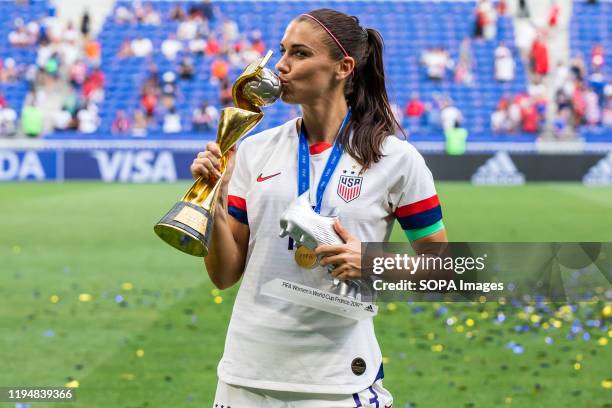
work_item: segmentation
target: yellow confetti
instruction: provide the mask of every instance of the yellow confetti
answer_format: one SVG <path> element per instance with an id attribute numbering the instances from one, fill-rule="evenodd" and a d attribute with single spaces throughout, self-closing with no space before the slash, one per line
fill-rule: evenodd
<path id="1" fill-rule="evenodd" d="M 57 295 L 52 295 L 50 298 L 51 303 L 54 303 L 55 304 L 59 302 L 60 301 L 60 297 Z"/>
<path id="2" fill-rule="evenodd" d="M 548 322 L 544 322 L 542 325 L 542 328 L 545 330 L 547 330 L 550 326 Z"/>
<path id="3" fill-rule="evenodd" d="M 612 337 L 612 330 L 609 330 L 608 333 L 608 337 Z"/>
<path id="4" fill-rule="evenodd" d="M 479 303 L 485 303 L 487 299 L 486 296 L 482 295 L 479 298 Z"/>
<path id="5" fill-rule="evenodd" d="M 489 313 L 485 311 L 483 311 L 480 315 L 481 319 L 487 319 L 489 317 Z"/>
<path id="6" fill-rule="evenodd" d="M 130 282 L 125 282 L 121 284 L 121 289 L 127 291 L 129 291 L 133 289 L 133 284 Z"/>
<path id="7" fill-rule="evenodd" d="M 394 303 L 389 303 L 387 306 L 387 310 L 391 312 L 393 312 L 397 310 L 397 305 Z"/>
<path id="8" fill-rule="evenodd" d="M 120 376 L 121 379 L 129 381 L 133 380 L 135 378 L 134 374 L 130 373 L 122 373 Z"/>
<path id="9" fill-rule="evenodd" d="M 144 353 L 145 354 L 143 349 L 140 349 L 136 350 L 136 356 L 140 358 L 144 357 Z"/>
<path id="10" fill-rule="evenodd" d="M 505 298 L 501 297 L 500 298 L 498 301 L 499 304 L 501 305 L 505 305 L 506 303 L 506 302 Z"/>
<path id="11" fill-rule="evenodd" d="M 434 352 L 442 352 L 444 350 L 444 346 L 441 344 L 435 344 L 431 346 L 431 350 Z"/>
<path id="12" fill-rule="evenodd" d="M 612 388 L 612 380 L 608 379 L 604 379 L 603 381 L 602 379 L 601 386 L 605 389 L 607 389 Z"/>
<path id="13" fill-rule="evenodd" d="M 16 254 L 20 254 L 21 252 L 21 247 L 18 245 L 14 245 L 12 249 L 13 249 L 13 253 Z"/>
<path id="14" fill-rule="evenodd" d="M 459 333 L 463 333 L 464 331 L 464 327 L 463 325 L 459 325 L 454 329 Z"/>
<path id="15" fill-rule="evenodd" d="M 602 315 L 605 317 L 609 317 L 612 316 L 612 305 L 606 305 L 603 309 L 602 311 Z"/>
<path id="16" fill-rule="evenodd" d="M 79 388 L 79 381 L 75 380 L 73 380 L 65 384 L 65 387 L 70 388 Z"/>
<path id="17" fill-rule="evenodd" d="M 562 326 L 562 322 L 559 320 L 553 319 L 551 322 L 551 323 L 554 327 L 558 329 L 559 328 Z"/>
<path id="18" fill-rule="evenodd" d="M 512 398 L 510 397 L 506 397 L 504 401 L 507 404 L 511 404 L 512 402 Z"/>
<path id="19" fill-rule="evenodd" d="M 536 314 L 530 316 L 530 321 L 533 323 L 538 323 L 541 319 L 542 318 L 538 315 L 534 315 Z"/>
<path id="20" fill-rule="evenodd" d="M 221 296 L 215 296 L 214 299 L 214 303 L 218 304 L 222 303 L 223 299 Z"/>
<path id="21" fill-rule="evenodd" d="M 434 340 L 436 336 L 435 337 L 435 333 L 431 332 L 427 334 L 428 341 L 429 340 Z"/>
<path id="22" fill-rule="evenodd" d="M 92 300 L 92 298 L 91 294 L 85 293 L 81 293 L 79 296 L 79 301 L 84 302 L 88 302 Z"/>
<path id="23" fill-rule="evenodd" d="M 608 343 L 608 339 L 606 337 L 602 337 L 598 339 L 598 344 L 601 346 L 606 346 Z"/>
<path id="24" fill-rule="evenodd" d="M 470 327 L 474 326 L 475 322 L 473 319 L 470 318 L 466 320 L 465 324 L 469 327 Z"/>
<path id="25" fill-rule="evenodd" d="M 390 361 L 391 360 L 387 357 L 384 357 L 383 355 L 382 359 L 382 363 L 384 364 L 388 364 Z"/>
<path id="26" fill-rule="evenodd" d="M 215 288 L 211 290 L 211 295 L 214 296 L 219 296 L 220 292 L 220 290 L 216 288 Z"/>
<path id="27" fill-rule="evenodd" d="M 583 360 L 583 355 L 581 354 L 577 354 L 575 359 L 579 362 Z"/>
<path id="28" fill-rule="evenodd" d="M 581 368 L 581 364 L 577 362 L 574 365 L 574 369 L 576 370 L 580 370 Z"/>

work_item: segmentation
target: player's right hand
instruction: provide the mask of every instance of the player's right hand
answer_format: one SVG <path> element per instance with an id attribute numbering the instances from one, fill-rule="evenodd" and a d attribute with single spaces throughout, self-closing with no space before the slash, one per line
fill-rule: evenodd
<path id="1" fill-rule="evenodd" d="M 213 142 L 208 142 L 205 152 L 199 152 L 190 167 L 191 173 L 194 179 L 200 177 L 206 181 L 212 177 L 217 179 L 221 177 L 220 167 L 221 151 L 219 145 Z"/>
<path id="2" fill-rule="evenodd" d="M 197 156 L 190 167 L 191 173 L 194 179 L 201 177 L 205 182 L 211 178 L 217 180 L 221 177 L 220 166 L 222 156 L 220 148 L 218 144 L 214 142 L 208 142 L 205 152 L 199 152 Z M 225 170 L 224 183 L 228 182 L 234 167 L 235 153 L 235 145 L 228 153 L 230 158 Z"/>

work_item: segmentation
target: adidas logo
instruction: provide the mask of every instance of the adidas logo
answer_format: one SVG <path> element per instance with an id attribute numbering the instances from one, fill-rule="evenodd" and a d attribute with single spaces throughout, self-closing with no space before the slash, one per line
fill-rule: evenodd
<path id="1" fill-rule="evenodd" d="M 472 184 L 479 185 L 521 185 L 525 183 L 525 178 L 524 174 L 520 173 L 507 152 L 499 152 L 489 159 L 481 166 L 478 169 L 471 179 Z"/>
<path id="2" fill-rule="evenodd" d="M 374 309 L 372 305 L 369 305 L 365 307 L 365 310 L 370 312 L 374 312 Z"/>
<path id="3" fill-rule="evenodd" d="M 592 186 L 599 185 L 612 185 L 612 153 L 608 153 L 608 155 L 603 158 L 591 168 L 583 178 L 583 184 Z"/>

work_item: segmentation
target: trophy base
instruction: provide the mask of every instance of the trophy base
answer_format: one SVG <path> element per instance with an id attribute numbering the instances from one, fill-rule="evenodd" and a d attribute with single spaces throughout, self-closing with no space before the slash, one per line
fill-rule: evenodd
<path id="1" fill-rule="evenodd" d="M 183 252 L 194 256 L 203 257 L 208 254 L 208 245 L 210 240 L 213 222 L 213 218 L 210 213 L 203 208 L 187 202 L 179 201 L 173 207 L 154 227 L 155 233 L 164 241 L 175 248 Z"/>

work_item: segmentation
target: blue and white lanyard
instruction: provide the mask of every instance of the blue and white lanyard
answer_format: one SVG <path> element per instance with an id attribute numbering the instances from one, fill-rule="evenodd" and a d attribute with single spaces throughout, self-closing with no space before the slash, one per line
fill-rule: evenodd
<path id="1" fill-rule="evenodd" d="M 313 211 L 320 213 L 323 198 L 325 190 L 339 162 L 343 152 L 343 146 L 339 142 L 338 137 L 348 122 L 351 116 L 350 108 L 343 121 L 336 137 L 336 140 L 326 164 L 317 187 L 316 198 L 316 204 Z M 310 182 L 309 149 L 304 125 L 302 122 L 299 138 L 298 173 L 298 195 L 304 194 L 310 187 Z"/>

